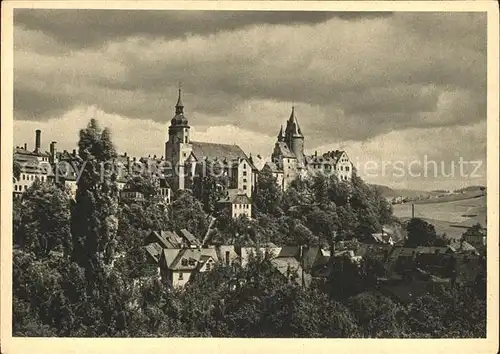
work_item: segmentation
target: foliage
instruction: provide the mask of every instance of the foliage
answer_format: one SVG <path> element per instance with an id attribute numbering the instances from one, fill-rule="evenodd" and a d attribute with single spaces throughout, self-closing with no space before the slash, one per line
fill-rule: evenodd
<path id="1" fill-rule="evenodd" d="M 92 280 L 102 275 L 104 266 L 108 265 L 113 261 L 116 245 L 116 237 L 118 226 L 117 212 L 118 208 L 118 191 L 116 183 L 116 175 L 112 163 L 117 155 L 111 139 L 109 129 L 102 130 L 95 119 L 91 120 L 85 129 L 80 130 L 79 153 L 83 166 L 81 175 L 77 182 L 76 202 L 72 212 L 73 259 L 85 268 L 88 282 L 88 291 L 99 290 L 92 287 Z"/>
<path id="2" fill-rule="evenodd" d="M 419 218 L 412 218 L 408 223 L 406 228 L 408 234 L 408 238 L 405 244 L 406 247 L 429 246 L 433 246 L 436 242 L 437 236 L 434 226 Z"/>
<path id="3" fill-rule="evenodd" d="M 341 239 L 345 249 L 357 248 L 357 238 L 379 230 L 384 223 L 391 222 L 391 211 L 382 197 L 355 175 L 351 184 L 333 177 L 318 176 L 294 181 L 283 195 L 277 188 L 271 174 L 265 172 L 257 186 L 255 218 L 233 218 L 228 213 L 219 215 L 215 223 L 217 236 L 224 243 L 239 245 L 273 242 L 280 245 L 330 245 L 334 256 L 326 266 L 327 280 L 304 288 L 297 280 L 298 273 L 282 274 L 274 265 L 268 252 L 251 257 L 244 268 L 236 262 L 230 265 L 218 264 L 208 272 L 195 274 L 184 289 L 172 289 L 158 278 L 156 264 L 149 263 L 143 247 L 144 239 L 151 230 L 186 229 L 201 238 L 207 232 L 208 222 L 205 211 L 213 211 L 214 190 L 209 189 L 197 196 L 206 202 L 201 204 L 189 191 L 179 193 L 170 209 L 154 201 L 155 185 L 142 177 L 129 180 L 128 187 L 145 194 L 147 201 L 140 203 L 125 203 L 119 207 L 114 172 L 109 170 L 102 174 L 101 166 L 116 156 L 109 131 L 101 129 L 93 119 L 80 133 L 79 150 L 83 172 L 78 184 L 76 201 L 73 206 L 64 191 L 46 183 L 35 182 L 22 198 L 13 202 L 13 227 L 15 246 L 13 256 L 13 332 L 14 336 L 131 337 L 212 336 L 229 337 L 484 337 L 486 333 L 486 261 L 480 262 L 482 269 L 475 281 L 466 285 L 443 286 L 406 304 L 397 303 L 378 292 L 378 280 L 387 274 L 385 258 L 366 254 L 359 263 L 347 256 L 335 256 L 333 246 Z M 436 242 L 435 233 L 430 225 L 412 220 L 409 230 L 414 244 Z M 51 252 L 62 248 L 63 254 Z"/>
<path id="4" fill-rule="evenodd" d="M 18 161 L 14 160 L 13 161 L 13 183 L 20 180 L 21 172 L 21 166 Z"/>
<path id="5" fill-rule="evenodd" d="M 281 212 L 280 203 L 281 205 L 282 193 L 280 188 L 279 188 L 270 168 L 264 167 L 259 175 L 256 184 L 254 196 L 254 206 L 256 210 L 262 213 L 275 215 L 279 215 Z"/>
<path id="6" fill-rule="evenodd" d="M 50 251 L 65 251 L 67 255 L 71 252 L 70 217 L 70 202 L 67 194 L 61 189 L 53 184 L 43 183 L 37 180 L 33 184 L 24 194 L 21 201 L 14 201 L 14 243 L 18 245 L 28 252 L 33 252 L 38 258 L 47 257 Z"/>
<path id="7" fill-rule="evenodd" d="M 203 210 L 202 204 L 196 199 L 195 199 L 190 191 L 182 191 L 172 204 L 170 210 L 170 219 L 174 228 L 177 229 L 186 229 L 194 235 L 200 237 L 206 233 L 209 223 L 207 214 Z"/>

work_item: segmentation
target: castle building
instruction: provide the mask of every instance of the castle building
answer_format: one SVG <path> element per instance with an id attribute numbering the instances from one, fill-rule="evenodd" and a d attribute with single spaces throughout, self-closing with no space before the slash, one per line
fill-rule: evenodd
<path id="1" fill-rule="evenodd" d="M 224 176 L 228 179 L 227 189 L 233 189 L 245 194 L 250 198 L 255 185 L 257 170 L 242 149 L 237 145 L 191 141 L 189 121 L 184 114 L 184 106 L 181 100 L 181 92 L 179 88 L 179 95 L 175 109 L 175 113 L 168 130 L 168 139 L 165 145 L 165 158 L 170 164 L 173 172 L 172 187 L 175 190 L 191 189 L 194 178 L 210 174 Z M 214 172 L 214 166 L 218 168 Z"/>
<path id="2" fill-rule="evenodd" d="M 304 136 L 298 122 L 294 107 L 292 107 L 292 112 L 286 124 L 285 132 L 281 126 L 271 157 L 271 162 L 265 163 L 264 168 L 270 169 L 278 184 L 282 190 L 286 190 L 290 183 L 297 178 L 301 178 L 314 173 L 322 173 L 326 175 L 336 174 L 340 181 L 350 181 L 352 177 L 352 164 L 346 152 L 338 150 L 328 152 L 320 155 L 316 152 L 311 156 L 307 156 L 304 152 Z"/>

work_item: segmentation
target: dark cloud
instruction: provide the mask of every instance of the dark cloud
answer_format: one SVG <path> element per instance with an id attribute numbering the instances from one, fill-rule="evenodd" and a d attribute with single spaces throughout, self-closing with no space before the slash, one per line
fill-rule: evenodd
<path id="1" fill-rule="evenodd" d="M 169 39 L 183 37 L 190 35 L 207 35 L 216 33 L 220 31 L 229 31 L 260 24 L 279 24 L 283 25 L 320 23 L 336 17 L 348 20 L 366 19 L 390 16 L 390 12 L 338 12 L 316 11 L 207 11 L 173 10 L 81 10 L 59 9 L 55 10 L 43 9 L 15 9 L 14 23 L 27 29 L 41 31 L 55 38 L 64 45 L 74 48 L 97 46 L 109 41 L 132 36 L 143 36 Z"/>
<path id="2" fill-rule="evenodd" d="M 167 124 L 172 117 L 178 82 L 182 81 L 187 114 L 192 124 L 201 127 L 231 124 L 249 130 L 274 136 L 279 128 L 279 124 L 287 119 L 292 101 L 297 105 L 302 129 L 308 135 L 308 145 L 327 143 L 333 140 L 363 140 L 386 132 L 414 127 L 433 127 L 471 124 L 486 119 L 486 55 L 474 40 L 486 45 L 483 39 L 486 29 L 482 16 L 396 14 L 388 18 L 383 14 L 336 14 L 340 19 L 320 23 L 333 16 L 329 13 L 236 13 L 177 11 L 154 12 L 106 11 L 72 11 L 66 13 L 36 10 L 16 13 L 16 22 L 27 28 L 43 31 L 47 36 L 31 38 L 33 31 L 19 30 L 21 41 L 16 48 L 16 65 L 15 118 L 45 120 L 76 105 L 95 105 L 107 113 L 139 119 L 150 119 Z M 52 37 L 76 48 L 69 54 L 38 52 L 42 42 L 51 44 Z M 231 30 L 258 23 L 288 24 L 322 23 L 317 26 L 258 26 L 240 32 Z M 183 37 L 187 32 L 208 34 L 223 31 L 208 37 Z M 107 46 L 76 50 L 80 46 L 99 44 L 109 39 Z M 362 22 L 370 15 L 375 16 L 376 21 Z M 34 85 L 34 79 L 44 84 Z M 82 30 L 88 25 L 89 34 Z M 151 38 L 136 37 L 142 34 Z"/>
<path id="3" fill-rule="evenodd" d="M 14 103 L 14 110 L 16 113 L 16 118 L 26 120 L 44 120 L 49 118 L 56 117 L 70 109 L 74 106 L 75 102 L 72 97 L 63 94 L 59 94 L 56 90 L 46 91 L 23 86 L 16 86 L 13 93 Z"/>

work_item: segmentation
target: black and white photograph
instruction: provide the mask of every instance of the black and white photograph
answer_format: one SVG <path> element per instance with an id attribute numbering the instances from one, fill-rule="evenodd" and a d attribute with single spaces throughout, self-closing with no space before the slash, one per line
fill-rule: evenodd
<path id="1" fill-rule="evenodd" d="M 492 334 L 488 318 L 498 318 L 498 281 L 487 264 L 498 262 L 498 209 L 492 218 L 487 206 L 498 208 L 498 184 L 489 174 L 498 172 L 498 160 L 490 157 L 498 146 L 498 116 L 490 116 L 489 95 L 490 63 L 489 33 L 491 5 L 475 11 L 423 11 L 361 10 L 296 9 L 241 8 L 237 9 L 141 8 L 39 8 L 35 6 L 12 9 L 10 88 L 11 116 L 3 116 L 2 143 L 2 274 L 2 282 L 8 276 L 9 307 L 5 337 L 140 338 L 216 338 L 485 339 Z"/>

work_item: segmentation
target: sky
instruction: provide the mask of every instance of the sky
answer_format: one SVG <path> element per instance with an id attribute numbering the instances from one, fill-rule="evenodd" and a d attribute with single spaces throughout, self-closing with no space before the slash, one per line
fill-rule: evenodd
<path id="1" fill-rule="evenodd" d="M 109 128 L 118 151 L 132 156 L 163 155 L 168 126 L 174 113 L 178 87 L 182 85 L 185 113 L 190 123 L 192 140 L 237 144 L 248 154 L 269 158 L 281 124 L 285 124 L 293 105 L 304 135 L 306 153 L 344 149 L 366 181 L 401 188 L 430 190 L 459 188 L 463 186 L 486 183 L 486 13 L 349 12 L 311 12 L 123 10 L 69 10 L 15 9 L 14 17 L 14 144 L 33 148 L 36 129 L 42 129 L 42 144 L 47 150 L 51 141 L 56 141 L 59 150 L 76 148 L 78 132 L 93 117 Z"/>

